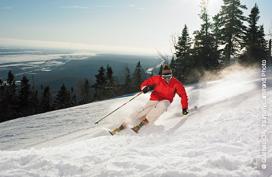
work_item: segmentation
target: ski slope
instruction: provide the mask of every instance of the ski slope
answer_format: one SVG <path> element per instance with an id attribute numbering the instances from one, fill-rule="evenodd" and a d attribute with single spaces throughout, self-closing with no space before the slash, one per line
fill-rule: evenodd
<path id="1" fill-rule="evenodd" d="M 267 169 L 261 170 L 260 166 L 260 133 L 265 130 L 260 127 L 261 123 L 262 108 L 260 71 L 252 69 L 245 69 L 238 68 L 222 72 L 224 76 L 217 80 L 204 82 L 186 87 L 188 93 L 191 112 L 186 116 L 182 116 L 179 97 L 176 97 L 166 113 L 162 115 L 157 122 L 142 129 L 138 135 L 126 130 L 115 136 L 111 136 L 102 128 L 112 128 L 117 126 L 135 110 L 143 106 L 149 98 L 149 94 L 142 95 L 98 125 L 94 125 L 95 121 L 131 98 L 125 97 L 102 101 L 71 108 L 23 118 L 6 122 L 0 124 L 0 177 L 54 176 L 91 177 L 228 177 L 269 177 L 272 173 L 272 147 L 271 138 L 272 132 L 270 119 L 267 125 Z M 269 78 L 267 93 L 268 116 L 271 120 L 272 91 Z"/>

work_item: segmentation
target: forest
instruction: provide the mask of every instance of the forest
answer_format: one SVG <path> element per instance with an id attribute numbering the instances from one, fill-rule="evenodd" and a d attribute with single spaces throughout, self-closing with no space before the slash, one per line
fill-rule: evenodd
<path id="1" fill-rule="evenodd" d="M 220 70 L 233 64 L 238 64 L 246 66 L 261 66 L 262 61 L 267 60 L 271 65 L 271 40 L 265 33 L 263 24 L 259 24 L 260 15 L 260 11 L 257 4 L 252 7 L 248 16 L 245 15 L 246 6 L 241 4 L 240 0 L 224 0 L 219 13 L 211 17 L 208 13 L 207 7 L 202 3 L 199 16 L 201 20 L 200 29 L 190 33 L 189 28 L 185 23 L 180 35 L 176 39 L 173 46 L 175 51 L 168 62 L 172 69 L 175 77 L 185 84 L 197 83 L 206 70 L 215 73 Z M 146 74 L 139 61 L 132 72 L 127 68 L 124 69 L 125 80 L 124 83 L 118 83 L 113 70 L 110 65 L 101 66 L 97 71 L 95 83 L 91 84 L 89 79 L 85 78 L 78 87 L 67 88 L 63 83 L 56 94 L 51 93 L 50 86 L 42 86 L 42 91 L 38 92 L 38 89 L 31 85 L 28 78 L 24 75 L 18 83 L 11 70 L 8 74 L 7 79 L 0 81 L 0 122 L 35 114 L 71 107 L 96 101 L 108 99 L 127 94 L 130 94 L 139 91 L 139 84 L 150 75 Z M 158 74 L 160 72 L 151 74 Z"/>

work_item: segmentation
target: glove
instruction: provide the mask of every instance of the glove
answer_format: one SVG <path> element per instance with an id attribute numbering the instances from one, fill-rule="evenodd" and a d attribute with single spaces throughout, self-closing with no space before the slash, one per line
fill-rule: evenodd
<path id="1" fill-rule="evenodd" d="M 144 87 L 144 89 L 142 91 L 144 94 L 148 92 L 153 90 L 154 89 L 153 86 L 148 86 Z"/>
<path id="2" fill-rule="evenodd" d="M 187 108 L 185 109 L 183 109 L 182 113 L 184 114 L 182 115 L 187 115 L 189 113 Z"/>

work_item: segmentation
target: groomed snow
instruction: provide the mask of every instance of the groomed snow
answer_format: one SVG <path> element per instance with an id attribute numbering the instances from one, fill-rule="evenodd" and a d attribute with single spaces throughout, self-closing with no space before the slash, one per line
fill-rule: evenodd
<path id="1" fill-rule="evenodd" d="M 143 95 L 138 98 L 97 126 L 93 125 L 95 121 L 129 99 L 131 97 L 126 97 L 93 103 L 68 109 L 32 116 L 11 121 L 0 124 L 0 177 L 40 176 L 107 177 L 218 177 L 269 177 L 272 173 L 272 165 L 271 122 L 268 120 L 267 131 L 267 170 L 261 170 L 260 165 L 260 134 L 265 130 L 260 127 L 261 123 L 262 108 L 260 72 L 252 69 L 242 70 L 232 71 L 223 78 L 212 82 L 203 82 L 199 84 L 185 87 L 190 97 L 190 113 L 187 117 L 181 115 L 180 101 L 177 96 L 166 113 L 162 115 L 155 125 L 145 127 L 138 135 L 127 130 L 115 136 L 111 136 L 102 128 L 112 128 L 116 126 L 134 110 L 143 105 L 150 95 Z M 271 118 L 272 90 L 270 85 L 267 89 L 268 118 Z M 199 109 L 194 109 L 195 105 Z"/>

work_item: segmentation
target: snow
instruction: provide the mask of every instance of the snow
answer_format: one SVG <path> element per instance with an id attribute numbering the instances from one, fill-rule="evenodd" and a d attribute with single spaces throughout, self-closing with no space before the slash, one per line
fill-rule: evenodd
<path id="1" fill-rule="evenodd" d="M 114 177 L 159 177 L 269 177 L 272 173 L 272 132 L 270 119 L 267 128 L 267 170 L 260 170 L 260 133 L 264 130 L 260 126 L 261 122 L 262 108 L 260 73 L 258 70 L 249 69 L 235 71 L 222 78 L 212 82 L 205 82 L 185 87 L 190 97 L 190 114 L 186 116 L 181 116 L 180 99 L 176 97 L 166 113 L 153 125 L 143 128 L 140 134 L 135 134 L 131 131 L 127 130 L 115 136 L 111 136 L 102 128 L 112 128 L 117 126 L 133 111 L 144 105 L 150 95 L 142 95 L 96 126 L 94 122 L 132 97 L 125 97 L 108 100 L 71 108 L 23 118 L 6 122 L 0 124 L 0 176 L 6 177 L 37 176 L 47 176 Z M 271 86 L 268 85 L 267 92 L 268 118 L 271 119 L 272 91 Z M 195 105 L 199 108 L 194 109 Z"/>

